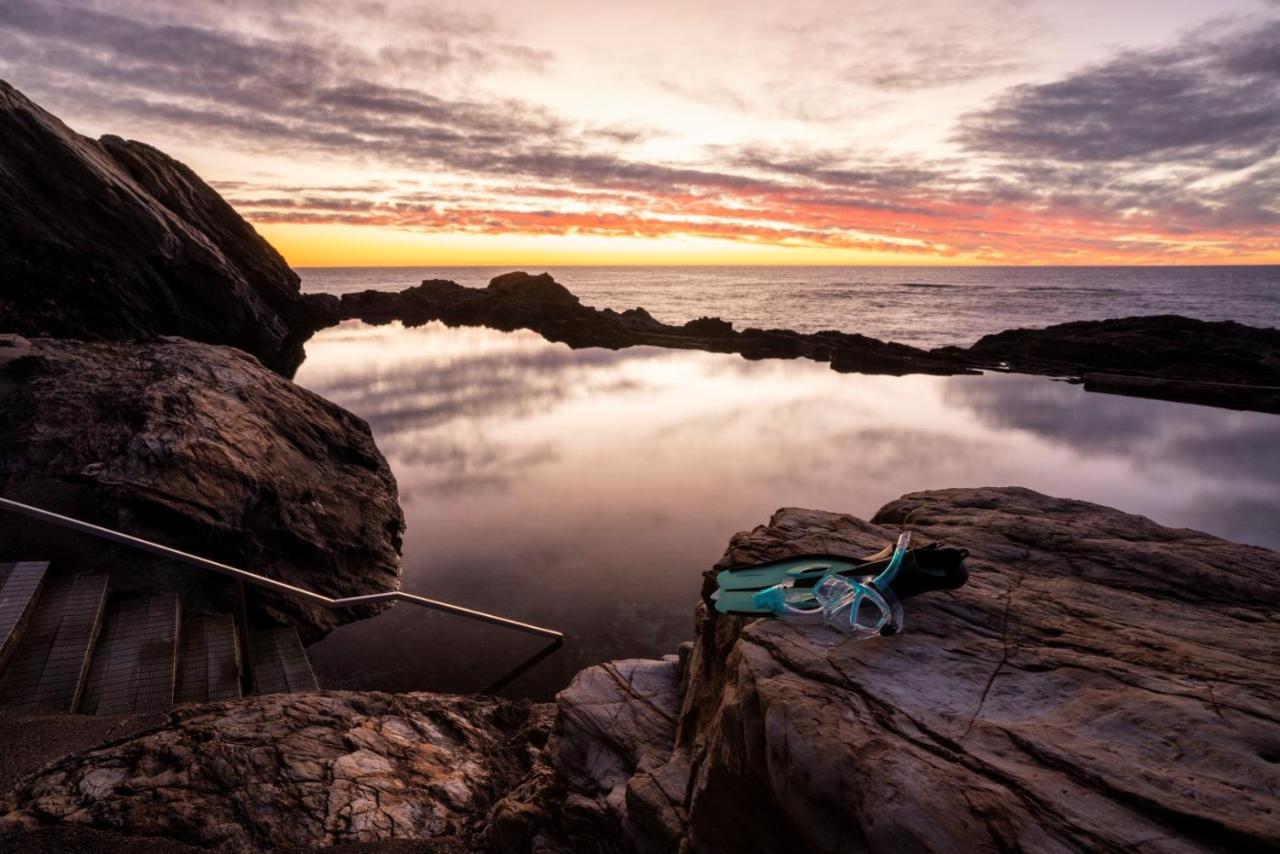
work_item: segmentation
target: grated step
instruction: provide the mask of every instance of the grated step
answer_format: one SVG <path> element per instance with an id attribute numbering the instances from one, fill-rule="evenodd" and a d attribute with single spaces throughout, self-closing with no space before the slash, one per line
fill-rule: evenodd
<path id="1" fill-rule="evenodd" d="M 279 628 L 249 633 L 249 652 L 255 690 L 257 694 L 282 693 L 299 693 L 318 690 L 318 684 L 309 660 L 296 629 L 292 628 Z"/>
<path id="2" fill-rule="evenodd" d="M 41 595 L 18 644 L 0 677 L 0 705 L 18 707 L 74 711 L 78 705 L 93 647 L 99 631 L 108 583 L 107 575 L 81 575 L 52 582 Z"/>
<path id="3" fill-rule="evenodd" d="M 48 562 L 19 562 L 0 564 L 0 672 L 4 669 L 6 662 L 19 643 L 23 630 L 33 611 L 48 567 Z"/>
<path id="4" fill-rule="evenodd" d="M 115 598 L 107 607 L 102 632 L 94 654 L 80 707 L 81 712 L 91 714 L 110 714 L 166 710 L 173 704 L 178 630 L 180 618 L 179 600 L 176 594 L 168 593 L 147 597 Z"/>
<path id="5" fill-rule="evenodd" d="M 242 695 L 240 678 L 241 668 L 234 619 L 229 613 L 220 615 L 196 616 L 184 619 L 175 698 L 176 703 L 199 703 L 238 698 Z"/>

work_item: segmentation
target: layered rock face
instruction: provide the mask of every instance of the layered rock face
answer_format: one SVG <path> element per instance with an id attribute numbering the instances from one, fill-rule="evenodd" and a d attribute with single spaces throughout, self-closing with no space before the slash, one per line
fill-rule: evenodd
<path id="1" fill-rule="evenodd" d="M 0 494 L 255 571 L 333 596 L 380 592 L 397 587 L 403 519 L 394 478 L 363 420 L 264 368 L 256 359 L 237 350 L 166 337 L 147 344 L 84 343 L 43 339 L 0 347 Z M 7 553 L 52 560 L 58 568 L 123 569 L 113 575 L 113 585 L 226 586 L 216 577 L 128 550 L 6 514 L 3 518 Z M 250 600 L 268 617 L 289 619 L 310 639 L 360 612 L 336 612 L 260 591 Z"/>
<path id="2" fill-rule="evenodd" d="M 96 141 L 77 134 L 4 81 L 0 81 L 0 331 L 43 336 L 116 340 L 168 334 L 238 347 L 289 374 L 301 360 L 301 339 L 314 328 L 311 303 L 299 294 L 299 278 L 265 240 L 189 168 L 147 145 L 109 136 Z"/>
<path id="3" fill-rule="evenodd" d="M 584 670 L 558 698 L 547 746 L 536 752 L 551 711 L 466 698 L 323 695 L 258 699 L 181 711 L 157 731 L 59 761 L 18 786 L 2 806 L 9 831 L 73 824 L 248 850 L 364 839 L 464 840 L 473 849 L 541 852 L 1153 851 L 1253 851 L 1280 848 L 1280 555 L 1091 504 L 1008 488 L 925 491 L 891 502 L 870 521 L 834 513 L 784 508 L 766 525 L 734 537 L 722 564 L 817 552 L 863 555 L 879 550 L 903 528 L 971 550 L 971 581 L 960 590 L 911 598 L 902 635 L 852 642 L 824 628 L 721 616 L 700 605 L 695 643 L 666 660 L 613 662 Z"/>

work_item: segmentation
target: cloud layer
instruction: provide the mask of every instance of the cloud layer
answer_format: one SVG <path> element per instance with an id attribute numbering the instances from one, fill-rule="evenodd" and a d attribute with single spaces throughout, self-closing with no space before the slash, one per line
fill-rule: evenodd
<path id="1" fill-rule="evenodd" d="M 523 44 L 491 17 L 368 3 L 349 28 L 332 27 L 341 8 L 312 3 L 274 4 L 269 12 L 231 0 L 215 5 L 218 18 L 203 19 L 151 0 L 116 3 L 111 11 L 67 1 L 3 0 L 0 4 L 0 73 L 75 123 L 81 117 L 132 137 L 158 131 L 187 147 L 304 164 L 307 181 L 274 172 L 238 175 L 219 184 L 243 213 L 257 223 L 344 224 L 439 233 L 696 237 L 747 243 L 988 261 L 1196 261 L 1280 258 L 1280 17 L 1215 22 L 1166 46 L 1127 50 L 1047 82 L 1012 85 L 966 112 L 951 130 L 949 144 L 909 156 L 889 145 L 851 148 L 817 116 L 812 137 L 785 145 L 743 137 L 714 143 L 679 139 L 681 124 L 655 112 L 650 128 L 584 120 L 529 92 L 563 56 L 537 45 Z M 842 80 L 884 96 L 1015 73 L 1025 60 L 1016 50 L 955 49 L 936 63 L 934 35 L 882 29 L 880 38 L 902 45 L 895 59 L 867 68 L 847 59 L 832 68 Z M 811 25 L 780 34 L 814 44 Z M 840 41 L 824 39 L 826 55 L 840 54 Z M 517 80 L 509 92 L 487 81 Z"/>

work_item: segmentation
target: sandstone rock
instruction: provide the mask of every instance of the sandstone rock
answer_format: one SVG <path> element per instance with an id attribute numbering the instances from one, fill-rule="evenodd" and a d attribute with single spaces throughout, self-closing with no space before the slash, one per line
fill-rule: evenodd
<path id="1" fill-rule="evenodd" d="M 145 344 L 83 343 L 37 339 L 24 348 L 0 348 L 0 494 L 190 551 L 335 596 L 385 591 L 397 587 L 403 518 L 393 477 L 363 420 L 276 375 L 239 350 L 168 338 Z M 1 517 L 8 552 L 53 560 L 56 568 L 120 569 L 112 583 L 173 584 L 199 593 L 208 582 L 211 596 L 226 586 L 219 578 L 118 547 L 7 515 Z M 254 592 L 251 601 L 269 617 L 288 617 L 312 637 L 362 612 L 335 612 L 272 594 Z"/>
<path id="2" fill-rule="evenodd" d="M 166 723 L 144 734 L 58 761 L 14 790 L 0 820 L 0 833 L 19 834 L 53 824 L 91 827 L 134 836 L 155 836 L 235 852 L 412 838 L 472 849 L 494 800 L 528 773 L 538 748 L 545 742 L 551 708 L 501 700 L 414 694 L 324 692 L 302 695 L 272 695 L 175 711 Z"/>
<path id="3" fill-rule="evenodd" d="M 219 195 L 187 167 L 147 145 L 107 135 L 98 142 L 77 134 L 4 81 L 0 81 L 0 329 L 29 335 L 100 339 L 124 339 L 167 334 L 240 347 L 287 374 L 301 360 L 301 340 L 316 326 L 296 276 L 281 257 Z"/>

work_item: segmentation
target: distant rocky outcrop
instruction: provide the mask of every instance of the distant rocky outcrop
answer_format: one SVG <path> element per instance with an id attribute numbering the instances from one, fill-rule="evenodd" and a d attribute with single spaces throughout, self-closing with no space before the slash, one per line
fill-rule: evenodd
<path id="1" fill-rule="evenodd" d="M 1021 372 L 1082 378 L 1085 389 L 1280 413 L 1280 329 L 1252 327 L 1232 321 L 1210 322 L 1172 315 L 1160 315 L 1065 323 L 1042 329 L 1014 329 L 986 336 L 969 348 L 945 348 L 936 352 L 970 359 L 974 365 L 1003 367 Z"/>
<path id="2" fill-rule="evenodd" d="M 884 506 L 871 522 L 837 513 L 784 508 L 766 525 L 734 537 L 722 563 L 763 560 L 800 552 L 871 553 L 904 528 L 972 550 L 968 586 L 911 599 L 902 635 L 853 642 L 820 627 L 801 629 L 776 621 L 719 616 L 701 603 L 694 643 L 664 661 L 615 661 L 582 671 L 549 709 L 462 697 L 327 694 L 253 699 L 179 711 L 156 731 L 63 759 L 24 781 L 0 805 L 0 824 L 14 834 L 77 826 L 250 850 L 410 837 L 503 852 L 1048 851 L 1259 851 L 1280 848 L 1280 628 L 1280 555 L 1091 504 L 1006 487 L 914 493 Z"/>
<path id="3" fill-rule="evenodd" d="M 875 374 L 959 374 L 998 370 L 1067 377 L 1084 382 L 1086 390 L 1280 413 L 1280 330 L 1251 327 L 1231 322 L 1206 322 L 1172 315 L 1062 324 L 1044 329 L 1012 330 L 985 337 L 970 348 L 950 347 L 927 350 L 843 332 L 800 333 L 783 329 L 737 329 L 720 318 L 699 318 L 678 326 L 659 322 L 641 307 L 620 312 L 583 306 L 576 296 L 545 273 L 536 276 L 515 271 L 495 278 L 487 288 L 468 288 L 446 280 L 430 280 L 401 292 L 367 291 L 346 294 L 324 305 L 330 322 L 354 318 L 377 324 L 399 319 L 410 326 L 438 320 L 450 325 L 477 325 L 503 330 L 525 328 L 575 348 L 596 347 L 615 349 L 642 345 L 740 354 L 748 358 L 806 358 L 829 363 L 836 371 Z"/>
<path id="4" fill-rule="evenodd" d="M 138 344 L 0 339 L 0 494 L 255 571 L 337 597 L 396 589 L 403 522 L 395 480 L 363 420 L 272 372 L 241 351 L 171 337 Z M 6 514 L 2 516 L 6 554 L 53 560 L 59 569 L 113 570 L 113 586 L 177 586 L 197 601 L 227 587 L 222 578 Z M 339 612 L 250 588 L 250 602 L 260 617 L 285 618 L 312 639 L 337 624 L 371 612 Z"/>
<path id="5" fill-rule="evenodd" d="M 834 370 L 897 375 L 916 373 L 944 375 L 975 372 L 959 358 L 935 355 L 913 347 L 835 331 L 804 334 L 786 330 L 736 329 L 728 322 L 714 318 L 700 318 L 679 326 L 661 323 L 641 308 L 620 312 L 583 306 L 575 295 L 544 273 L 537 276 L 515 271 L 493 279 L 487 288 L 468 288 L 446 280 L 430 280 L 401 292 L 367 291 L 342 295 L 336 319 L 357 318 L 374 324 L 397 319 L 413 326 L 435 320 L 451 325 L 480 325 L 502 330 L 530 329 L 553 341 L 565 343 L 574 348 L 599 347 L 614 349 L 643 345 L 741 354 L 748 358 L 807 358 L 830 363 Z"/>
<path id="6" fill-rule="evenodd" d="M 300 295 L 298 278 L 281 256 L 192 170 L 148 145 L 108 135 L 97 141 L 77 134 L 8 84 L 0 80 L 0 331 L 43 336 L 104 340 L 172 335 L 239 347 L 272 367 L 289 374 L 301 360 L 301 342 L 315 326 L 313 301 Z"/>

